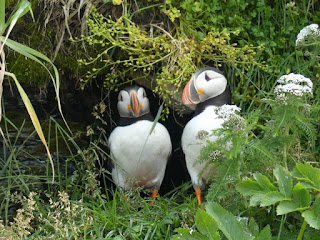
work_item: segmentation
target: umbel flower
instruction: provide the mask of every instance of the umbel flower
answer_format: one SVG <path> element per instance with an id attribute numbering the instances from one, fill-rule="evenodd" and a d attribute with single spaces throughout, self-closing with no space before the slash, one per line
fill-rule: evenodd
<path id="1" fill-rule="evenodd" d="M 229 129 L 233 131 L 234 133 L 238 133 L 245 129 L 246 125 L 244 118 L 243 118 L 237 114 L 238 111 L 239 113 L 241 109 L 235 105 L 224 105 L 215 109 L 215 112 L 218 116 L 218 118 L 222 118 L 226 120 L 224 122 L 222 125 L 225 129 Z"/>
<path id="2" fill-rule="evenodd" d="M 304 95 L 305 94 L 312 94 L 312 92 L 313 84 L 311 80 L 300 74 L 299 74 L 289 73 L 291 74 L 281 76 L 277 81 L 278 85 L 275 87 L 274 92 L 279 96 L 277 97 L 283 98 L 285 94 L 289 94 L 300 97 Z"/>
<path id="3" fill-rule="evenodd" d="M 219 118 L 228 119 L 232 116 L 237 114 L 236 113 L 236 112 L 240 112 L 241 109 L 235 105 L 222 105 L 221 107 L 217 107 L 215 110 L 216 115 L 217 114 Z"/>
<path id="4" fill-rule="evenodd" d="M 319 28 L 318 24 L 312 24 L 305 27 L 301 30 L 297 36 L 296 42 L 296 46 L 298 46 L 302 44 L 306 39 L 312 37 L 310 38 L 315 38 L 319 36 L 320 36 L 320 32 L 318 28 Z"/>

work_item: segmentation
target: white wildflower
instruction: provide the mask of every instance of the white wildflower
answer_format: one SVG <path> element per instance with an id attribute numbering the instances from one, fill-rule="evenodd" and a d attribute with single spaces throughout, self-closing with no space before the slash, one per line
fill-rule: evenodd
<path id="1" fill-rule="evenodd" d="M 291 1 L 292 2 L 287 3 L 285 6 L 286 9 L 294 9 L 295 5 L 295 2 Z"/>
<path id="2" fill-rule="evenodd" d="M 208 156 L 211 161 L 216 161 L 222 158 L 223 155 L 221 151 L 217 150 L 210 152 Z"/>
<path id="3" fill-rule="evenodd" d="M 313 83 L 312 82 L 309 78 L 304 77 L 303 75 L 299 74 L 289 73 L 291 74 L 281 76 L 279 80 L 277 81 L 279 85 L 275 87 L 275 88 L 274 92 L 278 94 L 279 99 L 284 99 L 284 95 L 282 94 L 288 93 L 297 96 L 301 97 L 305 94 L 312 94 Z"/>
<path id="4" fill-rule="evenodd" d="M 218 118 L 220 118 L 224 119 L 224 123 L 222 124 L 223 128 L 227 129 L 231 129 L 233 132 L 238 133 L 243 130 L 245 129 L 246 125 L 244 118 L 243 118 L 236 113 L 239 112 L 240 112 L 241 108 L 240 108 L 235 105 L 224 105 L 215 109 L 215 113 L 216 113 Z"/>
<path id="5" fill-rule="evenodd" d="M 236 115 L 236 112 L 240 112 L 241 109 L 235 105 L 223 105 L 223 106 L 216 108 L 215 111 L 219 118 L 229 119 L 232 116 Z"/>
<path id="6" fill-rule="evenodd" d="M 311 105 L 309 104 L 303 104 L 303 107 L 306 112 L 310 113 L 311 111 Z"/>
<path id="7" fill-rule="evenodd" d="M 231 175 L 229 175 L 225 177 L 225 180 L 230 182 L 235 180 L 233 176 Z"/>
<path id="8" fill-rule="evenodd" d="M 281 93 L 277 95 L 275 100 L 280 103 L 285 104 L 283 105 L 287 105 L 287 103 L 288 97 L 283 93 Z"/>
<path id="9" fill-rule="evenodd" d="M 296 42 L 296 46 L 298 46 L 308 37 L 312 37 L 314 38 L 320 36 L 320 32 L 318 28 L 319 27 L 318 24 L 311 24 L 302 29 L 297 36 Z"/>

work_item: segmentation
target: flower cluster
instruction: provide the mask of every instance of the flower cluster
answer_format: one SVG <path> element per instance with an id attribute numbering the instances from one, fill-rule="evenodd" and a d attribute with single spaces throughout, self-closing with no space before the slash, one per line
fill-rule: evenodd
<path id="1" fill-rule="evenodd" d="M 289 73 L 291 74 L 281 76 L 277 82 L 279 85 L 275 87 L 274 92 L 281 98 L 283 98 L 286 93 L 292 94 L 292 95 L 300 97 L 304 95 L 305 94 L 312 94 L 312 92 L 313 84 L 311 80 L 300 74 L 299 74 Z"/>
<path id="2" fill-rule="evenodd" d="M 224 105 L 215 109 L 215 113 L 218 115 L 218 118 L 229 119 L 231 116 L 236 115 L 236 112 L 240 112 L 241 109 L 235 105 Z"/>
<path id="3" fill-rule="evenodd" d="M 306 38 L 310 37 L 314 38 L 320 36 L 320 32 L 318 28 L 319 27 L 318 24 L 311 24 L 302 29 L 297 36 L 296 42 L 296 46 L 298 46 L 302 43 L 303 43 Z"/>
<path id="4" fill-rule="evenodd" d="M 223 106 L 216 108 L 215 111 L 218 116 L 218 118 L 222 118 L 226 120 L 224 122 L 222 125 L 225 129 L 229 129 L 233 131 L 234 133 L 238 133 L 245 129 L 246 127 L 246 121 L 242 117 L 237 114 L 238 111 L 239 113 L 241 109 L 235 105 L 223 105 Z"/>
<path id="5" fill-rule="evenodd" d="M 209 155 L 208 155 L 211 162 L 218 161 L 216 160 L 222 159 L 223 155 L 224 156 L 220 150 L 216 150 L 211 152 L 210 151 Z"/>

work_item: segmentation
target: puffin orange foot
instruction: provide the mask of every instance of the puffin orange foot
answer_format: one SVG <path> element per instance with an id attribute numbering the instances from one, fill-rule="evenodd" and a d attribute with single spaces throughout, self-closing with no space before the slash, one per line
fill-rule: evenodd
<path id="1" fill-rule="evenodd" d="M 156 198 L 158 194 L 158 190 L 157 189 L 153 189 L 152 192 L 152 200 L 149 204 L 149 205 L 153 204 L 153 203 Z"/>
<path id="2" fill-rule="evenodd" d="M 201 190 L 198 188 L 196 188 L 195 191 L 198 203 L 199 207 L 202 203 L 201 194 Z"/>

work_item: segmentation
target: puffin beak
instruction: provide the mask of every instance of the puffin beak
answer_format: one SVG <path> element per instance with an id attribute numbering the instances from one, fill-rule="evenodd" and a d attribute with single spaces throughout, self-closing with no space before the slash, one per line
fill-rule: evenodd
<path id="1" fill-rule="evenodd" d="M 139 117 L 140 113 L 139 115 L 139 106 L 136 94 L 133 92 L 131 92 L 131 96 L 130 101 L 131 108 L 133 112 L 135 117 Z"/>
<path id="2" fill-rule="evenodd" d="M 193 76 L 189 82 L 188 82 L 183 91 L 182 98 L 182 103 L 185 105 L 197 104 L 200 103 L 200 97 L 199 92 L 196 87 L 195 84 L 195 79 Z M 204 92 L 202 91 L 204 90 L 200 89 L 201 91 L 200 90 L 201 94 Z"/>

